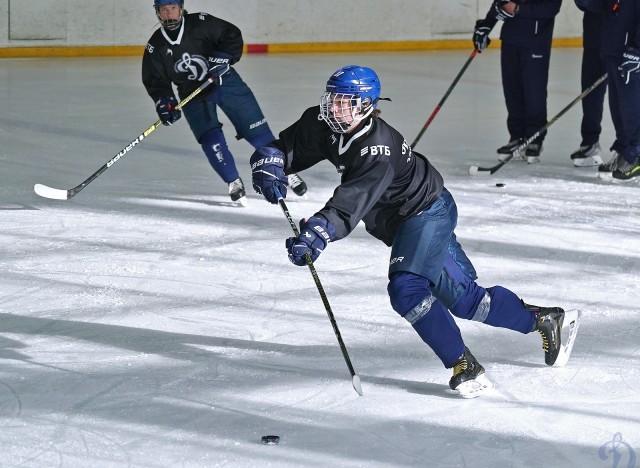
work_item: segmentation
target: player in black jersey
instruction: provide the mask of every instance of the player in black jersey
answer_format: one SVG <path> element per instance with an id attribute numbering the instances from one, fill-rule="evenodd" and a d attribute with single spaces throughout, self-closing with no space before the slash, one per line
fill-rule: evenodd
<path id="1" fill-rule="evenodd" d="M 485 289 L 476 283 L 477 273 L 456 238 L 457 209 L 454 199 L 444 186 L 442 177 L 425 156 L 413 151 L 401 134 L 379 117 L 380 81 L 372 69 L 351 64 L 336 71 L 328 81 L 320 105 L 307 109 L 298 121 L 280 133 L 279 139 L 256 151 L 251 158 L 254 189 L 272 203 L 278 203 L 277 190 L 286 197 L 286 174 L 304 170 L 326 159 L 341 173 L 341 182 L 323 208 L 309 218 L 300 222 L 301 235 L 286 240 L 289 259 L 296 265 L 304 266 L 306 253 L 315 261 L 328 244 L 346 237 L 362 219 L 369 234 L 391 247 L 388 292 L 393 309 L 409 322 L 426 344 L 430 346 L 447 368 L 455 368 L 449 386 L 465 397 L 477 396 L 490 385 L 481 366 L 465 346 L 458 328 L 449 312 L 459 317 L 526 333 L 536 330 L 542 334 L 546 363 L 553 366 L 561 350 L 560 332 L 566 315 L 561 308 L 544 308 L 525 304 L 512 292 L 500 286 Z"/>
<path id="2" fill-rule="evenodd" d="M 255 148 L 262 147 L 275 139 L 252 92 L 232 66 L 239 61 L 243 52 L 243 42 L 241 31 L 233 24 L 205 13 L 186 14 L 183 0 L 154 0 L 154 5 L 161 27 L 154 32 L 147 45 L 142 61 L 142 79 L 148 93 L 155 103 L 159 117 L 165 125 L 171 125 L 181 117 L 181 111 L 176 108 L 178 102 L 174 95 L 172 84 L 176 86 L 180 99 L 184 99 L 211 76 L 215 79 L 214 84 L 182 109 L 195 137 L 200 144 L 212 167 L 229 187 L 229 194 L 232 200 L 246 205 L 245 189 L 236 167 L 234 159 L 227 145 L 217 114 L 219 106 L 234 125 L 238 139 L 244 138 Z M 306 192 L 306 185 L 298 175 L 292 174 L 290 182 L 295 194 L 302 195 Z"/>

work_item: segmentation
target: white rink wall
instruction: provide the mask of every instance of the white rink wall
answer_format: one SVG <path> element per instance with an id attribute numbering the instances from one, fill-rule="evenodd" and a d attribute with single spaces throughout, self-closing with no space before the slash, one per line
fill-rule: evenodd
<path id="1" fill-rule="evenodd" d="M 231 1 L 185 0 L 185 7 L 192 12 L 204 11 L 232 22 L 241 28 L 246 44 L 259 44 L 332 42 L 424 41 L 468 38 L 476 19 L 486 13 L 492 0 L 332 0 L 312 1 L 290 0 L 235 0 Z M 156 21 L 151 0 L 0 0 L 0 47 L 103 46 L 143 45 L 154 29 Z M 581 36 L 581 13 L 571 0 L 565 0 L 556 24 L 555 38 L 572 38 Z"/>

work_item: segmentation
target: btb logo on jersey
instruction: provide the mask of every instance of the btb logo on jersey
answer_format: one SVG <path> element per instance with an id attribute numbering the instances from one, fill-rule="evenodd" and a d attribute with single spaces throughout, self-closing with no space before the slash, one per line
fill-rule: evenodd
<path id="1" fill-rule="evenodd" d="M 368 154 L 375 156 L 379 155 L 390 156 L 391 152 L 389 147 L 384 145 L 376 145 L 372 146 L 368 146 L 361 149 L 361 156 L 364 156 Z"/>

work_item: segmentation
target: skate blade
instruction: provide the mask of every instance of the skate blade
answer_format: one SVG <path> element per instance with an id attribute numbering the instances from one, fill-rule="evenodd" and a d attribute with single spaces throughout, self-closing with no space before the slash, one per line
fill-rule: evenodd
<path id="1" fill-rule="evenodd" d="M 574 345 L 579 325 L 581 314 L 581 310 L 568 310 L 570 311 L 565 311 L 563 323 L 561 330 L 561 347 L 554 366 L 559 367 L 565 366 L 568 361 Z"/>
<path id="2" fill-rule="evenodd" d="M 247 196 L 243 196 L 233 202 L 242 206 L 243 207 L 247 207 L 248 205 L 248 201 L 246 197 Z"/>
<path id="3" fill-rule="evenodd" d="M 487 390 L 493 388 L 493 385 L 486 376 L 485 374 L 481 374 L 481 375 L 472 380 L 467 381 L 460 384 L 456 389 L 461 397 L 466 399 L 475 398 L 480 396 Z"/>

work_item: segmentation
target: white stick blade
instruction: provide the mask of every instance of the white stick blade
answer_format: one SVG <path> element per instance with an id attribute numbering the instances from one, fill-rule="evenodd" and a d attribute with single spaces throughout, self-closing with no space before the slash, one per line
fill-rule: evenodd
<path id="1" fill-rule="evenodd" d="M 479 166 L 475 165 L 473 165 L 469 167 L 469 175 L 473 176 L 482 175 L 491 175 L 491 172 L 489 171 L 481 171 L 479 170 Z"/>
<path id="2" fill-rule="evenodd" d="M 35 193 L 40 196 L 45 198 L 63 200 L 68 200 L 68 191 L 66 190 L 57 189 L 41 184 L 35 184 L 34 189 Z"/>
<path id="3" fill-rule="evenodd" d="M 352 379 L 352 383 L 354 388 L 359 395 L 362 396 L 363 396 L 363 392 L 362 390 L 361 383 L 360 379 L 358 375 L 354 375 Z"/>

